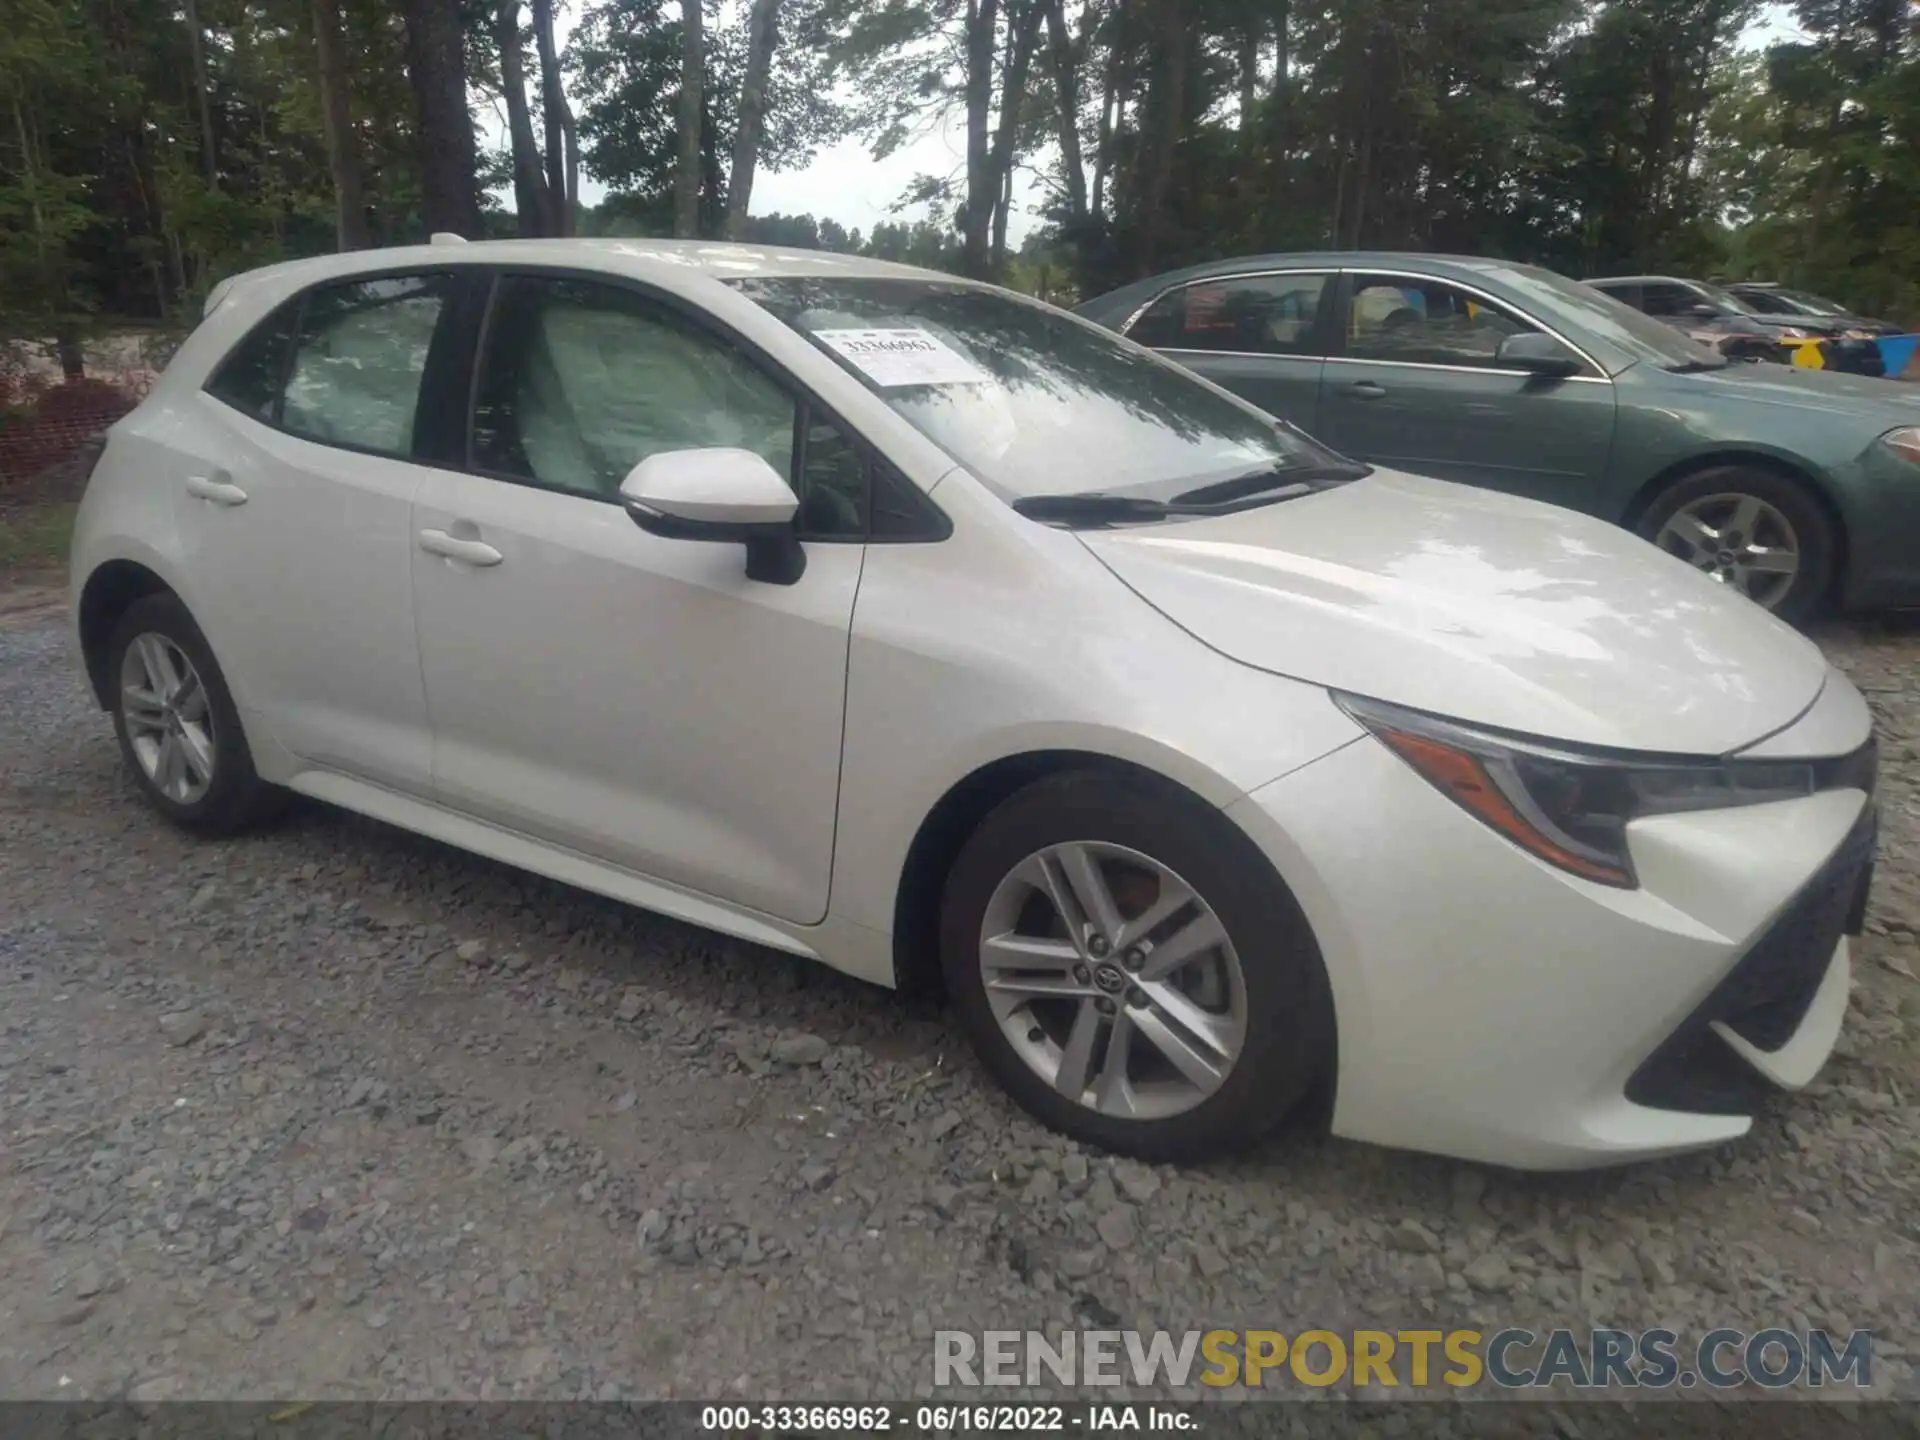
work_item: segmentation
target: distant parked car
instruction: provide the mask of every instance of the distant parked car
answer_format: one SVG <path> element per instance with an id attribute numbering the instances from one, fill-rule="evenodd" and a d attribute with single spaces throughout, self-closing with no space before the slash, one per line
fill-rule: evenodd
<path id="1" fill-rule="evenodd" d="M 1823 341 L 1823 360 L 1828 368 L 1878 377 L 1884 374 L 1884 364 L 1877 341 L 1880 330 L 1868 330 L 1851 316 L 1770 309 L 1732 290 L 1700 281 L 1662 276 L 1638 276 L 1595 279 L 1586 283 L 1628 305 L 1712 344 L 1731 357 L 1783 361 L 1791 359 L 1792 341 Z"/>
<path id="2" fill-rule="evenodd" d="M 1871 318 L 1827 298 L 1769 282 L 1740 282 L 1727 285 L 1726 290 L 1763 315 L 1844 325 L 1846 334 L 1865 339 L 1908 333 L 1907 328 L 1887 320 Z"/>
<path id="3" fill-rule="evenodd" d="M 1770 365 L 1736 364 L 1596 289 L 1541 269 L 1497 260 L 1417 255 L 1333 253 L 1250 257 L 1161 275 L 1084 303 L 1077 312 L 1161 351 L 1356 459 L 1554 501 L 1625 525 L 1781 614 L 1799 615 L 1830 599 L 1849 609 L 1920 603 L 1920 405 L 1902 388 L 1847 375 Z"/>

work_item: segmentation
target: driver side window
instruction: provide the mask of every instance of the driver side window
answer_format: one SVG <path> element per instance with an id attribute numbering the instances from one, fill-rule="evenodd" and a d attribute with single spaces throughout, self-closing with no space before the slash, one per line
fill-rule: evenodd
<path id="1" fill-rule="evenodd" d="M 476 469 L 582 495 L 612 499 L 632 467 L 652 454 L 688 448 L 735 447 L 752 450 L 792 482 L 797 407 L 795 399 L 740 352 L 638 294 L 614 286 L 564 279 L 512 276 L 500 281 L 491 310 L 480 367 L 470 444 L 470 463 Z"/>

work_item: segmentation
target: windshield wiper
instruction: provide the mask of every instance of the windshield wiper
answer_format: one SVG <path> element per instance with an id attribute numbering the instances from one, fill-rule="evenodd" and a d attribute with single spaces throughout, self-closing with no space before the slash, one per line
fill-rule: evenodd
<path id="1" fill-rule="evenodd" d="M 1366 477 L 1372 473 L 1372 467 L 1358 462 L 1335 462 L 1326 464 L 1264 467 L 1184 492 L 1174 497 L 1176 503 L 1214 505 L 1271 494 L 1271 499 L 1294 498 L 1289 492 L 1304 493 Z"/>
<path id="2" fill-rule="evenodd" d="M 1154 499 L 1096 492 L 1024 496 L 1012 502 L 1012 508 L 1021 515 L 1040 521 L 1090 525 L 1149 522 L 1177 514 L 1211 513 L 1204 507 L 1179 506 Z"/>
<path id="3" fill-rule="evenodd" d="M 1207 494 L 1213 486 L 1165 501 L 1144 497 L 1092 492 L 1022 497 L 1011 504 L 1015 511 L 1031 519 L 1075 525 L 1143 524 L 1176 516 L 1219 516 L 1305 496 L 1328 487 L 1323 483 L 1304 482 L 1268 476 L 1254 488 L 1232 496 L 1195 500 L 1193 496 Z"/>

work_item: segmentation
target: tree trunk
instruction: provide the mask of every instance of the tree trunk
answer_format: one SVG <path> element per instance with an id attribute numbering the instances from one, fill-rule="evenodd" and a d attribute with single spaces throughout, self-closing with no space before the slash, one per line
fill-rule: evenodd
<path id="1" fill-rule="evenodd" d="M 360 166 L 352 128 L 350 102 L 343 62 L 338 0 L 313 0 L 312 6 L 318 74 L 326 146 L 335 197 L 337 248 L 343 252 L 368 247 L 371 243 L 366 218 Z"/>
<path id="2" fill-rule="evenodd" d="M 1188 30 L 1185 0 L 1160 0 L 1157 50 L 1160 62 L 1158 72 L 1148 91 L 1146 112 L 1140 131 L 1142 236 L 1137 262 L 1142 279 L 1155 271 L 1164 237 L 1168 193 L 1185 114 L 1185 92 L 1188 68 Z"/>
<path id="3" fill-rule="evenodd" d="M 58 325 L 55 343 L 55 352 L 65 383 L 75 383 L 85 378 L 84 350 L 78 330 L 70 318 L 63 318 Z"/>
<path id="4" fill-rule="evenodd" d="M 519 19 L 519 0 L 500 0 L 496 15 L 496 39 L 500 54 L 502 85 L 507 110 L 518 230 L 523 238 L 561 233 L 553 226 L 554 204 L 542 166 L 526 94 Z"/>
<path id="5" fill-rule="evenodd" d="M 778 42 L 777 22 L 780 0 L 754 0 L 749 16 L 747 65 L 741 91 L 736 136 L 728 180 L 725 237 L 734 240 L 740 239 L 748 214 L 767 102 L 767 88 L 773 56 Z"/>
<path id="6" fill-rule="evenodd" d="M 990 264 L 992 273 L 996 278 L 1004 273 L 1007 251 L 1007 233 L 1012 195 L 1012 170 L 1010 166 L 1001 173 L 1000 193 L 996 202 L 990 246 Z"/>
<path id="7" fill-rule="evenodd" d="M 404 0 L 404 15 L 409 81 L 417 106 L 417 138 L 425 225 L 430 232 L 451 232 L 473 240 L 481 233 L 474 134 L 466 99 L 464 40 L 456 0 Z"/>
<path id="8" fill-rule="evenodd" d="M 1236 61 L 1239 83 L 1239 107 L 1238 128 L 1243 146 L 1251 142 L 1258 105 L 1258 70 L 1264 25 L 1258 18 L 1250 18 L 1239 40 Z"/>
<path id="9" fill-rule="evenodd" d="M 1284 160 L 1290 140 L 1291 85 L 1290 80 L 1290 0 L 1276 0 L 1271 17 L 1276 49 L 1275 77 L 1271 94 L 1270 130 L 1272 135 L 1272 149 L 1277 160 Z"/>
<path id="10" fill-rule="evenodd" d="M 566 101 L 555 41 L 551 0 L 531 0 L 535 39 L 539 57 L 546 152 L 546 172 L 544 192 L 548 207 L 548 233 L 557 236 L 572 235 L 577 227 L 577 163 L 569 158 L 575 119 Z"/>
<path id="11" fill-rule="evenodd" d="M 675 183 L 674 232 L 677 237 L 692 238 L 698 236 L 704 87 L 704 42 L 701 0 L 682 0 L 683 38 L 680 99 L 678 109 L 678 153 Z"/>
<path id="12" fill-rule="evenodd" d="M 1046 22 L 1048 29 L 1049 52 L 1058 112 L 1058 139 L 1067 191 L 1069 225 L 1083 225 L 1088 215 L 1088 194 L 1078 130 L 1080 97 L 1079 70 L 1084 50 L 1076 45 L 1068 31 L 1063 0 L 1046 0 Z"/>
<path id="13" fill-rule="evenodd" d="M 1116 122 L 1121 48 L 1116 37 L 1109 39 L 1107 63 L 1104 68 L 1100 111 L 1096 126 L 1094 168 L 1090 199 L 1090 212 L 1096 220 L 1104 215 L 1107 181 L 1111 166 L 1111 154 Z M 1125 6 L 1125 0 L 1117 5 L 1110 23 L 1116 32 Z"/>
<path id="14" fill-rule="evenodd" d="M 968 0 L 965 41 L 966 61 L 965 92 L 966 114 L 966 202 L 962 213 L 963 269 L 970 277 L 986 278 L 990 264 L 990 227 L 999 189 L 990 168 L 989 131 L 995 61 L 995 45 L 999 0 Z"/>
<path id="15" fill-rule="evenodd" d="M 196 0 L 185 0 L 185 15 L 190 37 L 190 49 L 201 134 L 203 160 L 208 186 L 216 191 L 219 187 L 218 162 L 209 91 L 203 32 L 199 21 Z"/>
<path id="16" fill-rule="evenodd" d="M 990 274 L 997 275 L 1004 263 L 1006 231 L 1011 200 L 1011 176 L 1016 146 L 1020 113 L 1026 94 L 1028 76 L 1044 9 L 1041 0 L 1028 0 L 1023 11 L 1008 10 L 1009 30 L 1002 69 L 998 122 L 988 160 L 989 174 L 993 177 L 994 194 L 988 264 Z"/>

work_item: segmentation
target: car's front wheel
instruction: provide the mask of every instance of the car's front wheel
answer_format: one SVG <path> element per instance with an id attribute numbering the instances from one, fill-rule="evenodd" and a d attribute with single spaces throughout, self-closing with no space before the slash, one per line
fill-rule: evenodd
<path id="1" fill-rule="evenodd" d="M 106 673 L 113 679 L 112 714 L 125 763 L 146 800 L 176 825 L 204 834 L 221 835 L 239 830 L 271 810 L 281 796 L 258 778 L 233 698 L 211 650 L 185 605 L 170 593 L 156 593 L 134 602 L 120 619 L 110 640 Z"/>
<path id="2" fill-rule="evenodd" d="M 989 815 L 964 847 L 948 880 L 941 919 L 942 963 L 948 991 L 983 1062 L 1022 1106 L 1057 1130 L 1107 1149 L 1156 1161 L 1195 1159 L 1246 1145 L 1271 1131 L 1306 1095 L 1332 1055 L 1333 1015 L 1320 954 L 1300 909 L 1262 856 L 1228 821 L 1195 799 L 1131 776 L 1085 771 L 1047 778 L 1012 796 Z"/>
<path id="3" fill-rule="evenodd" d="M 1835 528 L 1821 503 L 1799 482 L 1770 470 L 1730 464 L 1690 474 L 1657 495 L 1639 519 L 1639 534 L 1789 621 L 1802 619 L 1815 610 L 1831 588 L 1838 546 Z"/>

